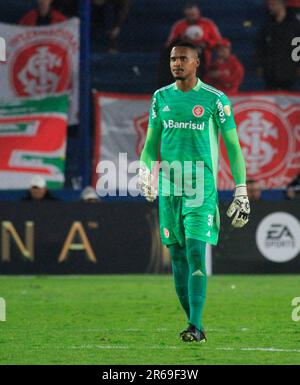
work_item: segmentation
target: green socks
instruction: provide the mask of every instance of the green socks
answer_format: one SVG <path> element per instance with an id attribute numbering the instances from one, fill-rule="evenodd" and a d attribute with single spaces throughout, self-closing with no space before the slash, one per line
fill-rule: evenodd
<path id="1" fill-rule="evenodd" d="M 206 297 L 207 278 L 206 273 L 205 254 L 206 248 L 206 244 L 205 242 L 193 239 L 187 239 L 186 244 L 187 256 L 189 267 L 188 289 L 189 297 L 190 312 L 189 323 L 195 326 L 199 330 L 203 329 L 202 320 L 202 315 Z"/>
<path id="2" fill-rule="evenodd" d="M 189 320 L 190 314 L 189 303 L 188 286 L 189 270 L 185 247 L 182 247 L 178 244 L 172 244 L 169 248 L 172 264 L 172 268 L 174 279 L 175 285 L 175 289 L 180 302 L 186 314 Z"/>
<path id="3" fill-rule="evenodd" d="M 172 263 L 172 267 L 175 285 L 175 289 L 180 302 L 187 315 L 190 324 L 194 325 L 199 330 L 203 329 L 202 320 L 202 315 L 206 297 L 206 291 L 207 281 L 205 259 L 206 242 L 194 239 L 186 239 L 186 247 L 180 247 L 179 244 L 174 244 L 169 247 Z"/>

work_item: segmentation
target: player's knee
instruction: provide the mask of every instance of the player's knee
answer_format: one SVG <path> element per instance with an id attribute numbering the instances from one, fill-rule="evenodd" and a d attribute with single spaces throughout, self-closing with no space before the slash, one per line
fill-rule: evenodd
<path id="1" fill-rule="evenodd" d="M 205 260 L 202 259 L 200 253 L 190 253 L 188 257 L 188 262 L 190 270 L 192 273 L 192 275 L 200 275 L 199 271 L 201 272 L 203 276 L 206 276 L 206 271 Z"/>

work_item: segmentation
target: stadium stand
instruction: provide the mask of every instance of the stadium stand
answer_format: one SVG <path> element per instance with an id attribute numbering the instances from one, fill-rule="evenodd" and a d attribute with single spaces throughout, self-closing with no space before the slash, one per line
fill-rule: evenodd
<path id="1" fill-rule="evenodd" d="M 107 54 L 101 26 L 94 26 L 93 32 L 92 77 L 93 87 L 105 91 L 134 92 L 148 93 L 153 91 L 156 87 L 156 68 L 159 58 L 159 53 L 167 37 L 172 24 L 182 17 L 182 9 L 186 0 L 152 0 L 149 8 L 149 0 L 133 0 L 131 4 L 130 13 L 121 33 L 120 38 L 120 49 L 121 53 L 113 55 Z M 237 2 L 233 0 L 224 0 L 217 2 L 205 1 L 200 2 L 203 15 L 214 20 L 218 26 L 222 35 L 228 37 L 233 43 L 233 50 L 246 68 L 246 75 L 241 90 L 259 90 L 263 88 L 263 81 L 256 76 L 255 47 L 255 40 L 259 29 L 263 22 L 265 15 L 264 0 L 246 0 L 242 2 Z M 1 14 L 1 22 L 17 23 L 21 16 L 35 5 L 35 1 L 11 0 L 9 8 L 4 0 L 0 0 Z M 235 9 L 234 14 L 231 9 Z"/>

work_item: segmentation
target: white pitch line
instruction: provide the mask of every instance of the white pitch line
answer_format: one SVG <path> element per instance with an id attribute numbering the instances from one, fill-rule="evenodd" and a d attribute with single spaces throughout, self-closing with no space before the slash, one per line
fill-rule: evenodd
<path id="1" fill-rule="evenodd" d="M 121 345 L 81 345 L 77 346 L 71 346 L 70 349 L 76 349 L 74 350 L 81 349 L 97 349 L 110 350 L 114 349 L 119 350 L 117 349 L 124 350 L 129 350 L 130 348 L 129 346 Z M 176 349 L 180 349 L 180 347 L 178 346 L 145 346 L 147 347 L 143 347 L 137 348 L 139 347 L 134 347 L 134 350 L 141 349 L 146 350 L 144 349 L 155 350 Z"/>
<path id="2" fill-rule="evenodd" d="M 181 349 L 187 345 L 177 346 L 168 345 L 162 346 L 155 345 L 139 347 L 135 346 L 136 347 L 132 347 L 125 345 L 95 345 L 89 344 L 87 345 L 77 345 L 79 346 L 73 345 L 68 348 L 77 350 L 82 349 L 92 349 L 113 350 L 111 349 L 120 350 L 130 350 L 128 349 L 136 350 L 140 349 L 147 350 L 176 350 Z M 263 351 L 275 353 L 277 352 L 282 353 L 300 353 L 300 349 L 292 349 L 272 348 L 274 347 L 266 348 L 261 347 L 251 348 L 247 347 L 243 348 L 239 348 L 223 347 L 212 349 L 208 346 L 206 346 L 206 349 L 211 350 L 234 351 Z M 196 344 L 191 345 L 196 347 Z"/>
<path id="3" fill-rule="evenodd" d="M 242 348 L 237 349 L 235 348 L 225 347 L 223 348 L 216 348 L 216 350 L 236 351 L 258 351 L 277 352 L 296 353 L 300 353 L 300 349 L 291 349 L 273 348 L 274 347 L 266 348 L 261 347 L 249 348 L 248 347 Z"/>
<path id="4" fill-rule="evenodd" d="M 126 350 L 130 348 L 128 346 L 116 345 L 80 345 L 78 346 L 72 346 L 69 348 L 74 349 L 103 349 L 108 350 L 115 349 Z"/>
<path id="5" fill-rule="evenodd" d="M 81 329 L 77 331 L 84 332 L 141 332 L 144 330 L 137 328 L 125 328 L 127 329 L 119 328 L 94 328 L 89 329 Z M 169 330 L 166 328 L 158 328 L 153 330 L 156 332 L 166 332 Z"/>

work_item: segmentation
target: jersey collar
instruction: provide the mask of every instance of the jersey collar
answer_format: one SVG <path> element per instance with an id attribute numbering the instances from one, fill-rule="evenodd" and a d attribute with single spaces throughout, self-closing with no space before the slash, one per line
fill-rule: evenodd
<path id="1" fill-rule="evenodd" d="M 202 83 L 200 79 L 198 78 L 197 77 L 197 82 L 193 89 L 190 90 L 198 91 L 201 87 Z M 176 84 L 176 81 L 174 84 L 174 88 L 175 90 L 179 90 L 179 89 Z"/>

